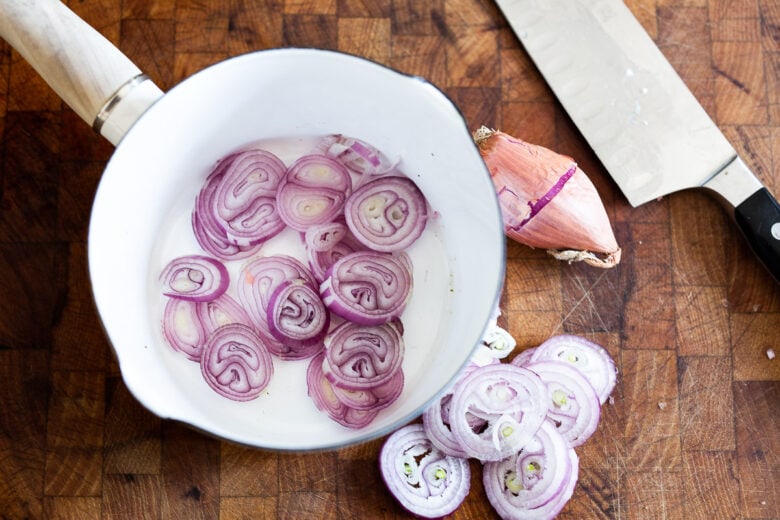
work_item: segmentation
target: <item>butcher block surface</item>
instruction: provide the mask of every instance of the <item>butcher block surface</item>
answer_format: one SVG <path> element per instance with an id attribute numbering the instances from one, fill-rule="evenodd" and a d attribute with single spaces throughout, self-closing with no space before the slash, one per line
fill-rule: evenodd
<path id="1" fill-rule="evenodd" d="M 770 359 L 772 350 L 780 354 L 780 286 L 762 269 L 719 204 L 703 192 L 684 191 L 632 209 L 544 83 L 496 6 L 488 0 L 69 0 L 70 7 L 115 43 L 165 91 L 209 64 L 252 50 L 291 46 L 337 49 L 370 58 L 406 73 L 423 76 L 446 92 L 462 111 L 471 129 L 486 125 L 573 157 L 598 187 L 623 250 L 623 263 L 611 270 L 558 262 L 539 250 L 509 242 L 501 324 L 516 338 L 519 352 L 559 333 L 580 334 L 603 344 L 615 358 L 620 377 L 611 401 L 604 405 L 598 432 L 578 451 L 581 463 L 578 484 L 560 519 L 780 519 L 780 359 Z M 171 519 L 345 519 L 408 518 L 384 488 L 376 462 L 382 439 L 342 450 L 301 454 L 266 452 L 223 442 L 149 413 L 128 393 L 94 307 L 87 271 L 86 240 L 92 198 L 113 148 L 70 111 L 14 50 L 0 44 L 0 513 L 1 519 Z M 780 0 L 627 0 L 628 5 L 750 167 L 775 194 L 780 194 Z M 497 519 L 483 492 L 478 462 L 472 461 L 472 489 L 453 519 Z"/>

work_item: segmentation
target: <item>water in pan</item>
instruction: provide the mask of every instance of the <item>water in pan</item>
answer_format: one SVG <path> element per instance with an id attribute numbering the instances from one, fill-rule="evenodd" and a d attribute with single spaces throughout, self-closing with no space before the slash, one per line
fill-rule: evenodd
<path id="1" fill-rule="evenodd" d="M 441 334 L 449 313 L 448 304 L 452 295 L 452 279 L 442 232 L 442 219 L 432 210 L 425 232 L 407 251 L 414 265 L 414 286 L 411 298 L 402 317 L 406 350 L 404 361 L 405 386 L 401 398 L 393 405 L 382 412 L 372 425 L 358 432 L 342 428 L 317 409 L 307 394 L 305 375 L 309 360 L 287 361 L 274 358 L 274 375 L 271 382 L 257 399 L 247 402 L 234 402 L 218 395 L 208 387 L 202 377 L 197 363 L 188 360 L 167 346 L 160 330 L 154 331 L 160 362 L 165 363 L 167 371 L 190 402 L 194 410 L 184 414 L 195 423 L 220 425 L 221 434 L 237 440 L 247 440 L 272 447 L 329 446 L 385 428 L 395 420 L 415 411 L 412 403 L 422 404 L 414 389 L 421 379 L 428 376 L 429 367 L 441 353 Z M 149 284 L 151 323 L 160 325 L 165 303 L 157 277 L 165 264 L 175 257 L 203 252 L 192 234 L 191 217 L 195 196 L 201 184 L 183 188 L 158 236 L 150 265 Z M 274 153 L 287 165 L 316 146 L 319 137 L 294 137 L 250 143 Z M 306 262 L 305 251 L 298 232 L 288 229 L 264 244 L 256 256 L 287 254 Z M 233 280 L 247 259 L 225 262 Z M 231 283 L 228 293 L 235 297 L 235 286 Z M 203 180 L 208 173 L 205 169 L 199 179 Z M 397 169 L 404 170 L 402 160 Z"/>

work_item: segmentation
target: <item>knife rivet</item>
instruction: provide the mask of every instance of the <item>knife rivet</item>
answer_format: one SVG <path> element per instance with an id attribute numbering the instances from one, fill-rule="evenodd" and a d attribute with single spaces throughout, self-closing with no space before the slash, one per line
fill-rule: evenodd
<path id="1" fill-rule="evenodd" d="M 770 229 L 770 232 L 773 238 L 777 240 L 780 240 L 780 222 L 775 222 Z"/>

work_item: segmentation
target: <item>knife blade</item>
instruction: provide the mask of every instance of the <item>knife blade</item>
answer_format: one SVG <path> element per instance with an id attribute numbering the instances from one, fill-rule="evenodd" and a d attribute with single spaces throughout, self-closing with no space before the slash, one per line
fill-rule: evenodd
<path id="1" fill-rule="evenodd" d="M 721 198 L 757 256 L 775 279 L 780 282 L 780 204 L 742 160 L 622 0 L 495 0 L 511 27 L 560 102 L 633 207 L 683 189 L 706 188 Z"/>

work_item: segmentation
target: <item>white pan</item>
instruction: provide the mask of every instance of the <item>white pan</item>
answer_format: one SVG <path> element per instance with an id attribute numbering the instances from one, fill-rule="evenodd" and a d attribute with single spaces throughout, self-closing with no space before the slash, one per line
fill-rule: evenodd
<path id="1" fill-rule="evenodd" d="M 500 215 L 492 183 L 462 117 L 452 102 L 431 84 L 358 57 L 314 49 L 276 49 L 234 57 L 195 74 L 164 94 L 128 59 L 57 0 L 0 0 L 0 35 L 27 59 L 70 107 L 117 147 L 102 176 L 93 207 L 88 236 L 89 269 L 96 305 L 130 391 L 151 412 L 238 443 L 279 450 L 328 449 L 361 442 L 384 435 L 418 416 L 452 381 L 470 357 L 497 307 L 504 275 L 505 248 Z M 305 389 L 305 361 L 274 361 L 274 376 L 264 396 L 246 403 L 232 402 L 216 394 L 205 384 L 196 363 L 183 359 L 164 342 L 161 331 L 162 305 L 158 276 L 164 264 L 176 255 L 200 252 L 189 225 L 195 196 L 215 161 L 245 144 L 264 139 L 331 134 L 346 134 L 368 141 L 393 157 L 401 158 L 400 168 L 411 175 L 440 216 L 433 237 L 415 250 L 415 291 L 402 319 L 406 328 L 405 385 L 401 398 L 364 429 L 344 429 L 315 408 Z"/>

